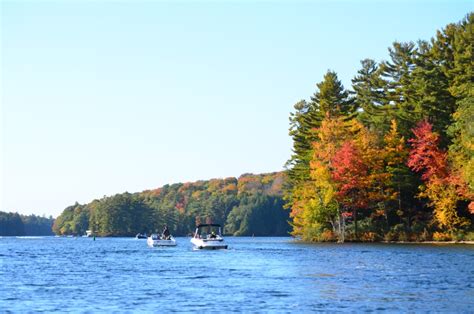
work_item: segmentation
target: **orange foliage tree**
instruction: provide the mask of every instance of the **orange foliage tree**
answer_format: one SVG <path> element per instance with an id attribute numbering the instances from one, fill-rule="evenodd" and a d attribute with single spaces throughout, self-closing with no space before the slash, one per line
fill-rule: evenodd
<path id="1" fill-rule="evenodd" d="M 387 156 L 397 155 L 400 160 L 395 160 L 394 163 L 402 163 L 403 154 L 399 152 L 400 140 L 393 139 L 388 151 L 380 147 L 380 141 L 376 134 L 370 131 L 354 118 L 346 122 L 343 117 L 326 117 L 322 122 L 320 127 L 314 130 L 316 140 L 313 144 L 313 151 L 310 163 L 310 179 L 294 190 L 291 216 L 293 220 L 293 234 L 308 240 L 321 240 L 321 235 L 329 228 L 336 235 L 341 236 L 340 222 L 343 213 L 350 211 L 354 220 L 354 235 L 357 239 L 357 222 L 358 216 L 376 218 L 380 216 L 385 216 L 385 204 L 396 199 L 398 194 L 394 189 L 391 180 L 393 174 L 387 171 Z"/>

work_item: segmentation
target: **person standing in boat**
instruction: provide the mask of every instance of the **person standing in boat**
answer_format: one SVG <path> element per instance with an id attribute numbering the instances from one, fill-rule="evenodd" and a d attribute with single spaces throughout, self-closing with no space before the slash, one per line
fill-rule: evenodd
<path id="1" fill-rule="evenodd" d="M 168 240 L 170 236 L 170 233 L 166 224 L 165 226 L 162 233 L 162 238 L 166 240 Z"/>

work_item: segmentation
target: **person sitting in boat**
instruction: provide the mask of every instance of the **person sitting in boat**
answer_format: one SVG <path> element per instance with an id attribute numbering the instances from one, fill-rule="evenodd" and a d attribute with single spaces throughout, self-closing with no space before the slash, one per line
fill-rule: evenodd
<path id="1" fill-rule="evenodd" d="M 166 224 L 165 226 L 162 233 L 162 238 L 166 240 L 169 240 L 170 236 L 170 233 Z"/>
<path id="2" fill-rule="evenodd" d="M 217 237 L 216 233 L 213 231 L 212 230 L 210 237 L 212 239 L 216 239 Z"/>

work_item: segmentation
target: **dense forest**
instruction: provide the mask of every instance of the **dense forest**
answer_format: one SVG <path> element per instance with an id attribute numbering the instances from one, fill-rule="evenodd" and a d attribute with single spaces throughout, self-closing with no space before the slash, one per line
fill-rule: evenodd
<path id="1" fill-rule="evenodd" d="M 289 217 L 289 212 L 283 209 L 282 190 L 284 179 L 284 172 L 258 175 L 245 174 L 238 178 L 215 179 L 190 183 L 180 183 L 164 186 L 160 188 L 139 193 L 125 193 L 94 200 L 87 204 L 77 204 L 67 207 L 55 221 L 53 231 L 59 235 L 82 235 L 89 229 L 99 236 L 130 236 L 140 233 L 147 233 L 160 231 L 166 224 L 174 235 L 187 235 L 193 232 L 196 224 L 208 222 L 218 223 L 224 226 L 224 233 L 234 235 L 277 236 L 289 235 L 290 227 L 288 223 Z"/>
<path id="2" fill-rule="evenodd" d="M 335 72 L 328 70 L 311 99 L 298 102 L 290 116 L 290 135 L 293 140 L 293 153 L 287 164 L 287 180 L 284 191 L 285 204 L 291 211 L 293 235 L 309 241 L 379 241 L 474 240 L 473 224 L 474 204 L 474 103 L 473 72 L 474 14 L 470 13 L 459 23 L 449 25 L 438 31 L 430 41 L 396 42 L 388 49 L 389 59 L 379 62 L 369 59 L 362 60 L 360 68 L 352 80 L 352 87 L 349 91 L 343 87 Z"/>
<path id="3" fill-rule="evenodd" d="M 0 211 L 0 236 L 42 236 L 53 235 L 52 228 L 54 220 L 51 216 L 49 218 L 33 215 L 21 215 L 17 213 L 9 213 Z"/>

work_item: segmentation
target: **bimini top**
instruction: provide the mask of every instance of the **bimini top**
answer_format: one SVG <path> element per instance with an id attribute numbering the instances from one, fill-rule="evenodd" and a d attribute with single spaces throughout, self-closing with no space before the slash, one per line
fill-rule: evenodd
<path id="1" fill-rule="evenodd" d="M 221 225 L 219 224 L 200 224 L 195 228 L 210 227 L 221 227 Z"/>

